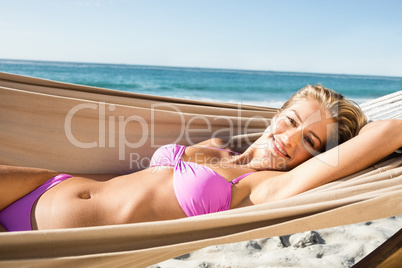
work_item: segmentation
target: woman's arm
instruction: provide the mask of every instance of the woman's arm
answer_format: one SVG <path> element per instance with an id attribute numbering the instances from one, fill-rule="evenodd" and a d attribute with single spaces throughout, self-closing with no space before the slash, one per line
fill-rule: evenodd
<path id="1" fill-rule="evenodd" d="M 0 165 L 0 211 L 9 205 L 32 191 L 46 181 L 51 178 L 59 174 L 59 173 L 53 171 L 42 169 L 10 166 Z"/>
<path id="2" fill-rule="evenodd" d="M 281 181 L 283 185 L 277 194 L 280 199 L 290 197 L 335 180 L 359 171 L 372 165 L 393 152 L 402 146 L 402 120 L 383 120 L 371 123 L 365 126 L 357 136 L 346 142 L 336 147 L 309 160 L 290 171 L 280 176 Z"/>

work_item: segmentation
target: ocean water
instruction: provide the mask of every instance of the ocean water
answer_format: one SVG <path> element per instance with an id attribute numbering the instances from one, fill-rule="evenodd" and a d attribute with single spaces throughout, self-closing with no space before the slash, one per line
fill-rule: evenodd
<path id="1" fill-rule="evenodd" d="M 275 107 L 279 107 L 297 90 L 308 84 L 320 84 L 337 91 L 359 103 L 394 92 L 402 90 L 402 77 L 389 77 L 337 74 L 327 74 L 265 71 L 194 68 L 108 64 L 33 61 L 13 60 L 0 59 L 0 71 L 72 83 L 145 94 L 192 99 L 248 104 Z"/>

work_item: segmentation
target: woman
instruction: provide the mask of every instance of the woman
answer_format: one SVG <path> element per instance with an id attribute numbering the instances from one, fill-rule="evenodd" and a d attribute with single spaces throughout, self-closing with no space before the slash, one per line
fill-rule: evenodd
<path id="1" fill-rule="evenodd" d="M 60 174 L 56 172 L 39 169 L 2 166 L 0 170 L 1 178 L 0 223 L 9 231 L 82 227 L 174 219 L 215 212 L 278 200 L 290 197 L 363 169 L 391 153 L 402 145 L 402 120 L 376 122 L 365 125 L 366 120 L 360 109 L 344 99 L 341 95 L 318 85 L 304 87 L 285 103 L 261 137 L 243 152 L 233 152 L 226 142 L 216 138 L 193 146 L 167 145 L 160 148 L 155 152 L 149 168 L 134 173 L 121 176 L 85 176 Z M 337 143 L 344 143 L 332 149 Z"/>

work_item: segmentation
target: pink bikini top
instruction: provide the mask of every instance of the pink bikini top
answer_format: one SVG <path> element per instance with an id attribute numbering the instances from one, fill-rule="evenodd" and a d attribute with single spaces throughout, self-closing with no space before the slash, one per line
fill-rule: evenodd
<path id="1" fill-rule="evenodd" d="M 230 209 L 231 195 L 231 187 L 239 181 L 251 173 L 247 173 L 229 182 L 219 174 L 208 167 L 192 162 L 187 162 L 180 160 L 187 146 L 170 144 L 161 147 L 155 152 L 151 160 L 150 167 L 165 166 L 173 166 L 173 181 L 175 194 L 180 205 L 188 217 L 193 216 L 222 211 Z"/>

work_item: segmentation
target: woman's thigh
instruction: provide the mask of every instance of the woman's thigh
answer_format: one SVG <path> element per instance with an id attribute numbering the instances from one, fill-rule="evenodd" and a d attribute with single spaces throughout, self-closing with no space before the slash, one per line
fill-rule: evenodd
<path id="1" fill-rule="evenodd" d="M 23 197 L 34 190 L 42 184 L 51 178 L 59 174 L 59 173 L 50 170 L 34 168 L 0 165 L 0 194 L 2 198 L 0 200 L 0 211 L 19 199 Z"/>

